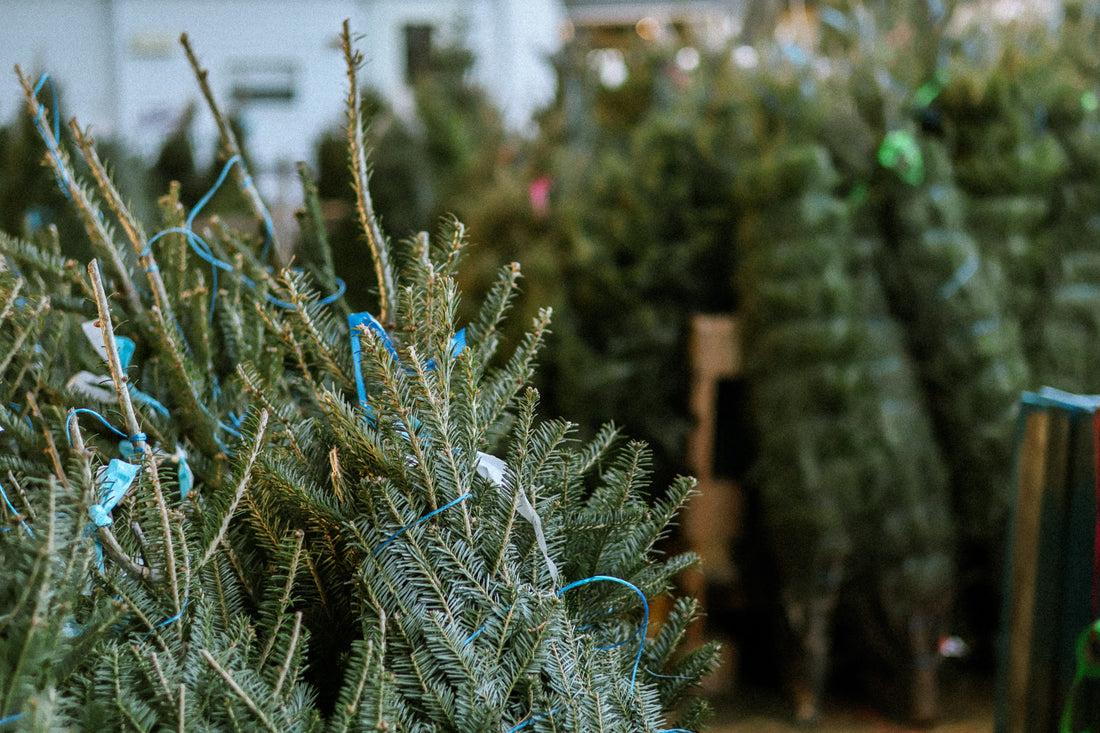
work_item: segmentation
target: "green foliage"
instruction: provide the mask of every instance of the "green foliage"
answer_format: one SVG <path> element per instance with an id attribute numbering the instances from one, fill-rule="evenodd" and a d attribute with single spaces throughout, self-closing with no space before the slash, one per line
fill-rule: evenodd
<path id="1" fill-rule="evenodd" d="M 621 444 L 611 428 L 584 443 L 570 422 L 539 419 L 537 393 L 529 386 L 550 319 L 547 309 L 509 349 L 503 326 L 519 280 L 518 266 L 505 266 L 466 326 L 464 349 L 454 344 L 459 318 L 457 274 L 467 240 L 462 225 L 449 221 L 437 235 L 394 244 L 380 234 L 366 185 L 354 55 L 345 29 L 350 94 L 348 143 L 360 220 L 375 262 L 376 309 L 386 332 L 348 330 L 346 306 L 323 299 L 336 277 L 311 176 L 301 173 L 308 201 L 301 220 L 311 256 L 305 271 L 269 270 L 259 256 L 264 242 L 213 221 L 200 235 L 216 265 L 199 265 L 177 186 L 164 199 L 151 237 L 122 201 L 86 137 L 76 136 L 95 186 L 83 184 L 60 147 L 53 156 L 100 259 L 83 268 L 61 260 L 54 240 L 0 239 L 1 436 L 7 445 L 0 482 L 21 508 L 16 516 L 5 505 L 0 628 L 0 714 L 29 729 L 344 730 L 663 730 L 670 715 L 694 726 L 705 718 L 705 705 L 688 701 L 693 687 L 717 660 L 714 645 L 677 654 L 696 607 L 682 600 L 649 639 L 645 599 L 670 593 L 673 577 L 695 560 L 688 555 L 663 558 L 655 548 L 693 488 L 682 478 L 656 502 L 649 495 L 649 454 L 642 444 Z M 136 475 L 116 505 L 106 492 L 119 472 Z M 106 344 L 101 353 L 84 337 L 84 323 L 93 319 Z M 98 391 L 71 381 L 79 371 L 103 380 Z M 135 346 L 127 365 L 118 360 L 122 336 Z M 502 476 L 489 472 L 495 454 L 505 461 Z M 39 113 L 25 78 L 30 115 Z"/>

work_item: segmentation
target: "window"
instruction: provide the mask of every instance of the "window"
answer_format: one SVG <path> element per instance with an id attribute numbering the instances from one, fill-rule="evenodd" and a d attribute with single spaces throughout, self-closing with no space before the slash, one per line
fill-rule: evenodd
<path id="1" fill-rule="evenodd" d="M 257 102 L 291 103 L 296 95 L 297 68 L 294 61 L 279 59 L 254 59 L 233 63 L 229 74 L 232 81 L 231 94 L 234 101 L 241 105 Z"/>
<path id="2" fill-rule="evenodd" d="M 406 84 L 414 84 L 428 71 L 431 59 L 432 43 L 431 44 L 432 26 L 425 24 L 410 24 L 405 26 L 406 76 Z"/>

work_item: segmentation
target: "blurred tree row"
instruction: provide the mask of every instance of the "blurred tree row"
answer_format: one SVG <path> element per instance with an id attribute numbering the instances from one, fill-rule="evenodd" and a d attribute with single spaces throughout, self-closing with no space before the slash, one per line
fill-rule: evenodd
<path id="1" fill-rule="evenodd" d="M 710 51 L 682 36 L 672 46 L 640 42 L 621 49 L 592 49 L 580 37 L 555 59 L 560 81 L 557 103 L 540 117 L 535 139 L 517 141 L 500 132 L 484 99 L 461 85 L 446 93 L 425 86 L 418 98 L 425 122 L 402 127 L 406 145 L 375 144 L 375 167 L 387 171 L 405 154 L 421 173 L 419 189 L 389 194 L 382 218 L 411 230 L 434 227 L 434 215 L 452 212 L 468 224 L 475 245 L 464 276 L 475 293 L 502 257 L 523 262 L 530 302 L 554 305 L 554 333 L 541 376 L 545 405 L 558 415 L 610 415 L 657 448 L 659 470 L 683 471 L 687 417 L 687 321 L 694 312 L 740 312 L 746 320 L 750 405 L 758 446 L 725 446 L 725 450 L 755 450 L 747 488 L 761 492 L 774 547 L 794 552 L 780 567 L 841 568 L 833 579 L 811 592 L 828 607 L 830 594 L 858 597 L 841 607 L 863 615 L 856 653 L 891 660 L 897 682 L 918 686 L 895 660 L 937 654 L 928 641 L 953 628 L 965 632 L 982 664 L 991 660 L 1007 519 L 1012 495 L 1014 409 L 1021 391 L 1048 384 L 1079 392 L 1100 391 L 1100 376 L 1087 351 L 1100 332 L 1100 266 L 1093 234 L 1097 219 L 1097 11 L 1088 3 L 1067 3 L 1057 26 L 1014 25 L 961 32 L 951 4 L 914 2 L 871 7 L 855 3 L 818 4 L 806 14 L 813 26 L 777 43 Z M 822 439 L 810 439 L 814 414 L 826 425 Z M 787 573 L 785 597 L 799 584 Z M 397 122 L 380 125 L 391 136 Z"/>

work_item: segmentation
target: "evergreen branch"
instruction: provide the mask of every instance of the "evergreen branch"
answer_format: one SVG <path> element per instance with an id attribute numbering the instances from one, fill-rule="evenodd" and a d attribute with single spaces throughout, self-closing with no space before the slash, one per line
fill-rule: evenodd
<path id="1" fill-rule="evenodd" d="M 223 539 L 238 505 L 249 485 L 252 469 L 263 445 L 265 433 L 268 422 L 268 413 L 265 409 L 259 413 L 259 418 L 252 447 L 243 465 L 240 480 L 232 501 L 224 517 L 220 528 L 210 542 L 204 555 L 199 564 L 201 566 L 205 565 L 213 555 L 218 545 Z"/>
<path id="2" fill-rule="evenodd" d="M 106 346 L 107 362 L 126 426 L 128 436 L 133 444 L 135 452 L 141 453 L 147 449 L 145 437 L 141 431 L 126 383 L 128 379 L 122 367 L 114 334 L 109 305 L 102 281 L 98 262 L 94 260 L 89 263 L 87 270 L 92 283 L 99 316 L 99 324 Z"/>
<path id="3" fill-rule="evenodd" d="M 7 347 L 7 352 L 0 364 L 0 374 L 4 374 L 15 355 L 20 353 L 26 340 L 33 335 L 37 335 L 37 331 L 42 322 L 42 316 L 50 307 L 50 301 L 48 297 L 42 297 L 37 303 L 34 310 L 30 312 L 28 320 L 28 327 L 19 331 L 11 345 Z M 13 289 L 11 297 L 5 305 L 6 308 L 15 302 L 20 286 L 24 281 L 20 278 Z M 0 321 L 5 320 L 0 317 Z"/>
<path id="4" fill-rule="evenodd" d="M 483 388 L 486 399 L 481 406 L 480 422 L 484 425 L 492 425 L 500 419 L 520 391 L 530 382 L 534 361 L 547 333 L 552 311 L 548 308 L 542 308 L 533 322 L 533 330 L 527 333 L 503 369 L 491 377 Z"/>
<path id="5" fill-rule="evenodd" d="M 298 570 L 298 566 L 301 559 L 304 536 L 304 531 L 299 529 L 294 532 L 294 548 L 288 565 L 286 581 L 281 595 L 277 600 L 272 615 L 275 625 L 268 635 L 268 640 L 256 663 L 256 669 L 259 670 L 263 668 L 276 640 L 286 609 L 289 605 Z"/>
<path id="6" fill-rule="evenodd" d="M 282 415 L 268 397 L 261 385 L 259 375 L 252 364 L 238 364 L 236 370 L 248 394 L 258 399 L 261 403 L 262 407 L 275 416 L 281 424 L 285 435 L 295 453 L 304 466 L 308 462 L 296 437 L 292 424 L 288 418 Z M 321 405 L 325 406 L 325 400 L 320 400 Z"/>
<path id="7" fill-rule="evenodd" d="M 125 676 L 120 665 L 119 652 L 118 647 L 111 647 L 108 653 L 108 658 L 111 665 L 111 677 L 114 687 L 114 693 L 111 697 L 114 703 L 114 707 L 123 719 L 136 731 L 140 733 L 146 733 L 146 728 L 141 725 L 130 708 L 125 702 L 130 697 L 125 694 L 121 684 Z"/>
<path id="8" fill-rule="evenodd" d="M 178 733 L 185 733 L 186 729 L 185 725 L 186 717 L 186 686 L 182 681 L 179 685 L 179 699 L 177 719 L 177 727 Z"/>
<path id="9" fill-rule="evenodd" d="M 349 20 L 344 20 L 341 38 L 346 64 L 349 87 L 347 102 L 347 134 L 353 187 L 356 195 L 359 223 L 367 238 L 373 259 L 379 292 L 379 322 L 389 330 L 394 325 L 395 307 L 394 276 L 389 260 L 389 245 L 378 223 L 368 185 L 369 181 L 361 101 L 357 78 L 357 71 L 362 62 L 361 54 L 353 50 Z"/>
<path id="10" fill-rule="evenodd" d="M 158 682 L 166 700 L 171 700 L 173 696 L 168 680 L 164 673 L 159 657 L 156 651 L 151 651 L 147 653 L 147 657 L 150 661 L 157 681 Z M 135 666 L 140 667 L 144 666 L 146 658 L 146 653 L 141 650 L 139 644 L 135 642 L 131 642 L 129 648 L 135 659 Z"/>
<path id="11" fill-rule="evenodd" d="M 268 227 L 267 233 L 271 248 L 278 255 L 280 251 L 274 228 L 270 226 L 271 216 L 251 176 L 248 172 L 240 146 L 226 116 L 222 113 L 207 79 L 208 73 L 201 65 L 191 46 L 189 36 L 185 33 L 180 36 L 180 42 L 184 49 L 189 62 L 208 107 L 215 120 L 227 160 L 236 157 L 240 162 L 235 171 L 236 180 L 256 218 Z"/>
<path id="12" fill-rule="evenodd" d="M 146 272 L 151 287 L 156 305 L 169 322 L 175 322 L 173 311 L 158 267 L 152 251 L 146 249 L 147 240 L 141 225 L 125 205 L 117 188 L 111 180 L 94 146 L 94 139 L 80 130 L 75 120 L 70 120 L 70 127 L 96 182 L 98 188 L 121 225 L 141 263 Z"/>
<path id="13" fill-rule="evenodd" d="M 327 614 L 332 615 L 332 609 L 330 606 L 324 583 L 322 581 L 313 562 L 311 555 L 307 552 L 305 557 L 307 568 L 310 572 L 312 578 L 318 591 L 320 600 L 323 608 Z"/>
<path id="14" fill-rule="evenodd" d="M 16 303 L 22 290 L 26 286 L 26 281 L 20 277 L 16 277 L 8 292 L 4 302 L 3 307 L 0 311 L 0 324 L 5 321 L 12 315 Z"/>
<path id="15" fill-rule="evenodd" d="M 66 153 L 60 146 L 46 120 L 48 113 L 37 101 L 34 87 L 17 64 L 16 72 L 24 89 L 28 110 L 37 128 L 51 154 L 46 157 L 58 176 L 58 180 L 63 182 L 80 216 L 85 229 L 93 245 L 106 256 L 120 285 L 125 299 L 132 313 L 139 316 L 144 309 L 119 250 L 115 245 L 111 234 L 98 208 L 86 190 L 79 184 Z"/>
<path id="16" fill-rule="evenodd" d="M 257 600 L 257 592 L 245 574 L 235 550 L 223 539 L 223 545 L 226 550 L 226 555 L 231 566 L 242 586 L 254 602 Z"/>
<path id="17" fill-rule="evenodd" d="M 181 609 L 179 585 L 177 579 L 177 561 L 167 507 L 161 485 L 157 462 L 151 450 L 147 452 L 145 464 L 152 483 L 155 502 L 157 506 L 165 550 L 165 565 L 170 588 L 174 614 L 178 622 Z"/>
<path id="18" fill-rule="evenodd" d="M 345 504 L 347 499 L 346 494 L 346 487 L 344 478 L 340 463 L 338 448 L 339 447 L 335 446 L 329 451 L 328 456 L 330 467 L 330 482 L 333 489 L 333 493 L 341 504 Z"/>
<path id="19" fill-rule="evenodd" d="M 272 693 L 273 698 L 279 696 L 287 674 L 297 649 L 299 640 L 303 615 L 301 611 L 297 611 L 294 616 L 294 624 L 292 630 L 290 641 L 283 663 L 279 669 L 279 675 Z"/>
<path id="20" fill-rule="evenodd" d="M 141 564 L 129 556 L 121 546 L 109 525 L 96 527 L 97 535 L 106 553 L 128 573 L 150 585 L 158 584 L 161 579 L 160 573 L 154 567 Z M 95 486 L 90 460 L 92 455 L 86 450 L 78 422 L 74 420 L 69 424 L 70 437 L 73 447 L 73 453 L 80 465 L 83 498 L 86 506 L 91 506 L 97 502 Z M 152 625 L 142 617 L 151 630 Z"/>
<path id="21" fill-rule="evenodd" d="M 353 669 L 359 670 L 353 687 L 349 686 L 346 675 L 339 699 L 339 705 L 334 712 L 334 717 L 330 722 L 329 729 L 334 731 L 339 730 L 347 733 L 351 728 L 363 699 L 366 682 L 372 671 L 373 651 L 373 640 L 368 641 L 356 640 L 351 650 L 351 662 L 348 673 Z M 381 720 L 381 709 L 378 714 Z M 379 704 L 381 708 L 381 699 Z"/>
<path id="22" fill-rule="evenodd" d="M 4 702 L 0 710 L 14 710 L 13 698 L 21 676 L 23 666 L 28 660 L 34 638 L 42 622 L 41 618 L 44 612 L 44 607 L 48 601 L 49 581 L 51 574 L 51 555 L 43 551 L 36 556 L 29 581 L 26 587 L 26 600 L 33 594 L 36 599 L 15 665 L 8 672 L 11 682 L 4 696 Z M 9 637 L 6 643 L 14 643 L 14 639 Z M 14 612 L 8 618 L 18 618 Z M 22 598 L 16 609 L 22 605 Z"/>
<path id="23" fill-rule="evenodd" d="M 307 301 L 292 278 L 286 277 L 284 281 L 289 293 L 290 302 L 297 307 L 292 313 L 304 327 L 310 341 L 315 348 L 315 352 L 319 355 L 327 373 L 338 380 L 340 390 L 352 390 L 355 385 L 354 379 L 348 375 L 335 354 L 329 339 L 325 338 L 314 320 Z"/>
<path id="24" fill-rule="evenodd" d="M 60 457 L 52 436 L 39 409 L 36 398 L 32 392 L 27 392 L 25 396 L 32 413 L 37 419 L 41 425 L 43 435 L 47 445 L 47 452 L 51 459 L 56 475 L 64 488 L 69 489 L 68 481 L 60 461 Z"/>
<path id="25" fill-rule="evenodd" d="M 302 244 L 312 244 L 321 258 L 321 269 L 328 279 L 325 285 L 332 288 L 335 284 L 334 275 L 336 271 L 332 257 L 332 250 L 324 223 L 324 217 L 317 185 L 307 163 L 300 161 L 296 165 L 303 191 L 304 206 L 300 214 L 300 230 L 304 239 L 311 240 Z"/>
<path id="26" fill-rule="evenodd" d="M 230 688 L 257 717 L 263 726 L 272 733 L 280 733 L 254 701 L 236 681 L 228 671 L 224 669 L 206 649 L 201 649 L 200 653 L 207 662 L 225 681 Z"/>

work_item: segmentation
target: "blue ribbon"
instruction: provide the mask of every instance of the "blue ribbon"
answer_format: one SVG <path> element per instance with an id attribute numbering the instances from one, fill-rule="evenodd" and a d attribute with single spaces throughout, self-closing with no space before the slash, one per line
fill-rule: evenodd
<path id="1" fill-rule="evenodd" d="M 36 538 L 33 532 L 27 524 L 22 518 L 20 514 L 15 508 L 9 499 L 5 490 L 4 490 L 2 485 L 0 485 L 0 494 L 8 508 L 16 518 L 18 518 L 22 526 L 31 538 Z"/>
<path id="2" fill-rule="evenodd" d="M 108 515 L 115 507 L 132 485 L 140 469 L 139 465 L 129 463 L 120 459 L 111 459 L 98 489 L 99 503 L 89 507 L 89 515 L 97 527 L 110 526 L 114 520 Z"/>
<path id="3" fill-rule="evenodd" d="M 60 126 L 59 103 L 57 91 L 49 74 L 43 74 L 34 88 L 33 95 L 37 96 L 45 84 L 49 83 L 53 107 L 53 143 L 46 134 L 48 130 L 43 119 L 46 107 L 40 104 L 34 123 L 36 128 L 57 164 L 55 176 L 59 187 L 67 198 L 71 198 L 68 179 L 64 172 L 64 167 L 58 146 L 60 142 Z"/>
<path id="4" fill-rule="evenodd" d="M 129 440 L 136 451 L 139 442 L 144 442 L 148 437 L 142 432 L 136 433 L 132 436 L 128 436 L 123 432 L 109 423 L 105 418 L 96 411 L 86 408 L 76 408 L 71 411 L 66 420 L 65 431 L 70 447 L 72 446 L 70 428 L 70 424 L 72 420 L 82 413 L 91 415 L 96 418 L 105 426 L 113 432 L 124 439 Z"/>
<path id="5" fill-rule="evenodd" d="M 235 155 L 227 161 L 211 189 L 199 200 L 186 219 L 184 227 L 173 227 L 160 231 L 149 240 L 140 256 L 149 255 L 153 244 L 164 236 L 173 233 L 184 234 L 192 250 L 212 267 L 211 300 L 209 317 L 212 323 L 218 290 L 217 279 L 219 269 L 229 272 L 235 272 L 233 265 L 216 258 L 208 244 L 193 231 L 193 224 L 198 214 L 214 195 L 224 182 L 233 164 L 245 165 L 239 156 Z M 273 224 L 266 210 L 264 214 L 266 231 L 264 245 L 260 258 L 261 263 L 266 260 L 273 234 Z M 346 284 L 339 278 L 335 278 L 338 291 L 320 300 L 320 304 L 327 305 L 337 300 L 346 290 Z M 297 309 L 294 304 L 279 299 L 267 293 L 266 300 L 280 307 L 292 310 Z M 241 273 L 241 279 L 248 287 L 255 288 L 257 283 Z M 246 174 L 242 188 L 251 181 L 251 177 Z"/>
<path id="6" fill-rule="evenodd" d="M 350 332 L 350 345 L 357 391 L 360 407 L 366 412 L 368 424 L 373 426 L 375 422 L 373 409 L 369 406 L 361 367 L 362 353 L 360 334 L 364 331 L 372 331 L 381 339 L 384 346 L 396 362 L 401 362 L 397 351 L 384 327 L 368 311 L 348 314 L 348 321 Z M 456 358 L 466 346 L 466 333 L 463 327 L 452 337 L 449 353 L 452 358 Z M 433 358 L 427 364 L 428 369 L 435 369 L 435 362 Z"/>

